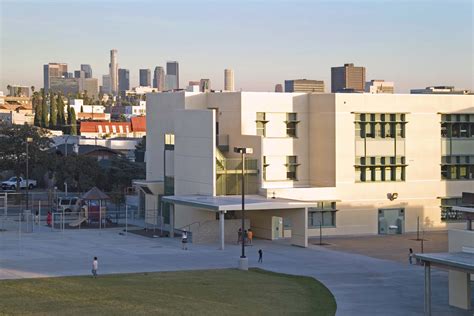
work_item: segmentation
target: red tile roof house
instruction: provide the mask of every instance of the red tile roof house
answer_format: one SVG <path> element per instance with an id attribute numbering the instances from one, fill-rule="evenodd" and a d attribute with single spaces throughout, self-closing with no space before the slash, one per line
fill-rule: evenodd
<path id="1" fill-rule="evenodd" d="M 105 122 L 107 121 L 96 122 L 82 121 L 80 124 L 80 135 L 89 138 L 110 138 L 121 137 L 140 138 L 146 135 L 146 117 L 145 116 L 141 117 L 135 117 L 131 119 L 131 122 Z"/>

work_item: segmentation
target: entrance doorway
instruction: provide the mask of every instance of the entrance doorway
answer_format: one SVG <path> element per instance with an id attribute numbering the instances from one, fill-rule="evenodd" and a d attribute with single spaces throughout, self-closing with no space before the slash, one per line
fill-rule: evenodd
<path id="1" fill-rule="evenodd" d="M 272 216 L 272 240 L 274 239 L 278 239 L 283 238 L 283 218 L 281 217 Z"/>
<path id="2" fill-rule="evenodd" d="M 405 217 L 405 213 L 403 208 L 398 208 L 394 209 L 378 209 L 378 233 L 381 235 L 402 234 L 404 231 Z"/>

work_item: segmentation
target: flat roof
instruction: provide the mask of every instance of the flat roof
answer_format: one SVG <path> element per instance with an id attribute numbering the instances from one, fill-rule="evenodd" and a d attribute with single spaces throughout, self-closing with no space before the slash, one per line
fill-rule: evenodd
<path id="1" fill-rule="evenodd" d="M 474 213 L 474 206 L 453 206 L 452 208 L 453 210 L 462 212 L 467 213 Z"/>
<path id="2" fill-rule="evenodd" d="M 240 195 L 226 196 L 193 195 L 192 195 L 177 195 L 173 196 L 162 196 L 163 201 L 179 205 L 184 205 L 196 207 L 214 211 L 234 211 L 242 209 Z M 245 210 L 252 210 L 277 209 L 291 209 L 313 207 L 318 207 L 318 201 L 305 201 L 277 198 L 267 198 L 263 196 L 255 195 L 245 195 Z"/>
<path id="3" fill-rule="evenodd" d="M 415 254 L 415 257 L 423 261 L 432 263 L 432 264 L 441 266 L 449 269 L 450 268 L 458 269 L 466 271 L 472 273 L 474 272 L 474 253 L 466 252 L 454 252 L 452 253 L 437 253 L 419 254 Z"/>

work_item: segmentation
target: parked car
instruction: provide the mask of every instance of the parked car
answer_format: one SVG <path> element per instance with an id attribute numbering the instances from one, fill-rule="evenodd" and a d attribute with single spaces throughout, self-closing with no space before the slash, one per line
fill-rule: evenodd
<path id="1" fill-rule="evenodd" d="M 27 185 L 27 180 L 22 177 L 16 178 L 18 177 L 12 177 L 6 181 L 3 181 L 1 184 L 3 190 L 16 190 L 17 188 L 18 183 L 20 188 L 21 189 L 26 189 Z M 28 179 L 28 188 L 31 189 L 35 188 L 37 185 L 37 181 L 35 180 Z"/>
<path id="2" fill-rule="evenodd" d="M 61 197 L 57 199 L 57 204 L 54 211 L 59 212 L 63 212 L 63 211 L 67 213 L 74 212 L 79 212 L 82 205 L 81 200 L 79 197 Z"/>

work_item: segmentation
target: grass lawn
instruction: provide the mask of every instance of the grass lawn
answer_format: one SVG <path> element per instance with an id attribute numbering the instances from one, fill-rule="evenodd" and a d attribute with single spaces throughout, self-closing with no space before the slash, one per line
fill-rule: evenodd
<path id="1" fill-rule="evenodd" d="M 0 281 L 0 314 L 34 314 L 89 315 L 93 314 L 124 315 L 150 314 L 171 315 L 277 315 L 294 313 L 312 315 L 335 315 L 336 304 L 333 296 L 325 286 L 312 278 L 286 275 L 269 272 L 258 269 L 252 269 L 247 272 L 230 269 L 225 270 L 214 270 L 105 275 L 93 280 L 91 276 L 12 280 Z"/>

